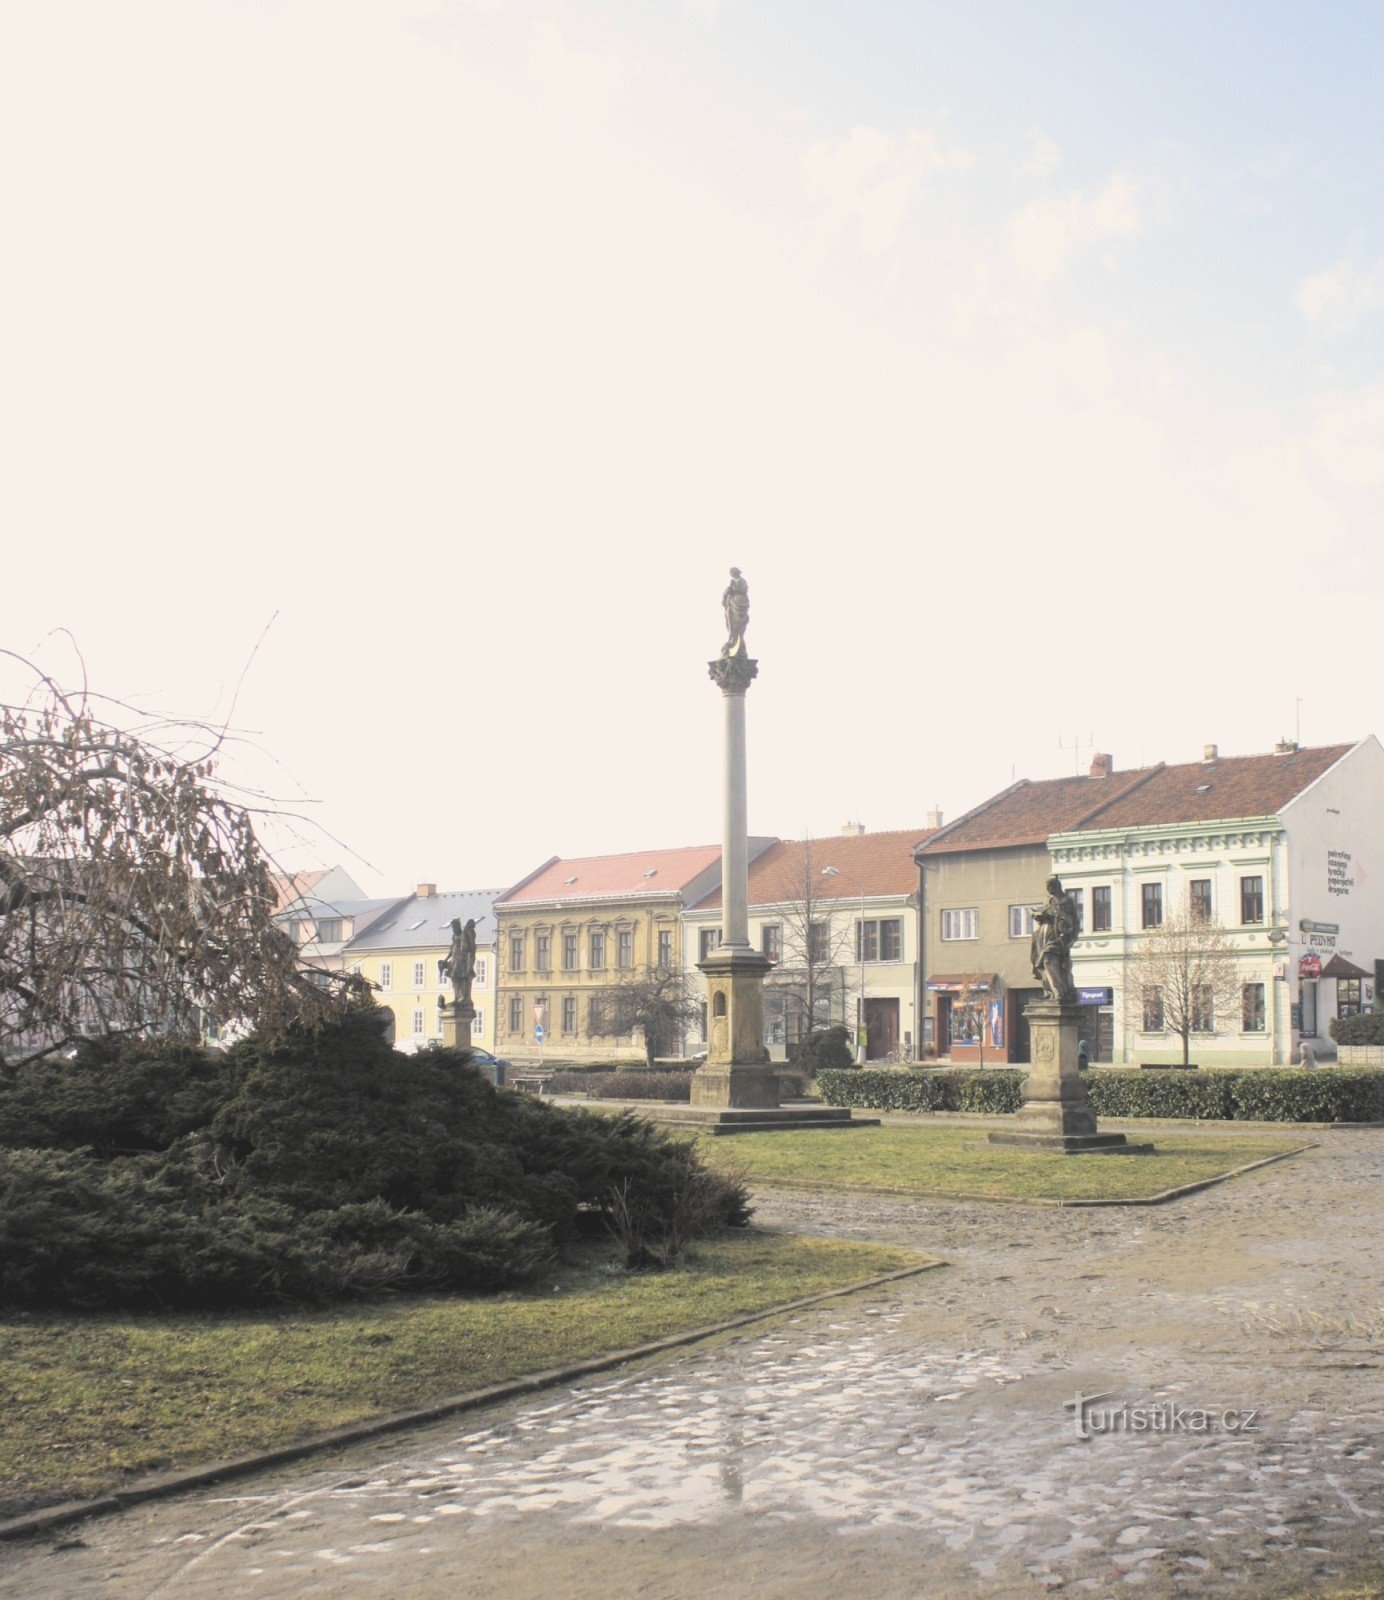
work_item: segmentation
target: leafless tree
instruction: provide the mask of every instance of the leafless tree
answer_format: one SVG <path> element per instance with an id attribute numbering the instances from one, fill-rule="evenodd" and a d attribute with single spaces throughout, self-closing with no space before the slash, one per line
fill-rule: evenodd
<path id="1" fill-rule="evenodd" d="M 1190 1038 L 1193 1033 L 1214 1034 L 1227 1017 L 1238 1017 L 1242 999 L 1240 974 L 1231 945 L 1221 924 L 1199 912 L 1186 897 L 1158 927 L 1147 931 L 1129 964 L 1129 998 L 1143 1009 L 1145 1031 L 1165 1030 L 1181 1037 L 1183 1066 L 1190 1063 Z"/>
<path id="2" fill-rule="evenodd" d="M 21 1059 L 50 1053 L 85 1037 L 139 1033 L 192 1036 L 201 1028 L 241 1022 L 275 1033 L 291 1023 L 319 1019 L 343 1004 L 343 980 L 311 979 L 299 969 L 295 942 L 274 922 L 273 864 L 255 836 L 255 808 L 236 800 L 216 778 L 214 760 L 224 730 L 143 717 L 86 689 L 70 693 L 37 667 L 10 656 L 28 677 L 28 693 L 15 703 L 0 703 L 0 1055 Z"/>
<path id="3" fill-rule="evenodd" d="M 801 1036 L 832 1023 L 832 999 L 839 990 L 845 1011 L 847 975 L 856 969 L 855 919 L 835 916 L 845 898 L 846 878 L 824 876 L 819 852 L 810 838 L 785 844 L 781 862 L 772 884 L 760 884 L 758 898 L 766 921 L 776 917 L 781 930 L 779 962 L 766 981 L 766 994 L 782 1001 L 796 1016 Z M 853 1028 L 852 1019 L 844 1013 L 839 1021 Z"/>
<path id="4" fill-rule="evenodd" d="M 633 970 L 597 993 L 596 1002 L 601 1031 L 609 1036 L 622 1036 L 642 1028 L 647 1062 L 651 1069 L 657 1055 L 671 1055 L 677 1050 L 684 1027 L 700 1016 L 700 1002 L 682 968 L 655 966 Z"/>

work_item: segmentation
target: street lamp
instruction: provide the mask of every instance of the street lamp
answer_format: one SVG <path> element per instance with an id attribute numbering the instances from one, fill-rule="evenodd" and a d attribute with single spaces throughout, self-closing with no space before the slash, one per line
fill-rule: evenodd
<path id="1" fill-rule="evenodd" d="M 860 895 L 860 919 L 857 932 L 859 977 L 859 992 L 856 1037 L 857 1064 L 865 1065 L 867 1048 L 865 1018 L 865 939 L 864 932 L 865 910 L 865 891 L 859 881 L 849 874 L 844 874 L 834 866 L 826 866 L 820 875 L 827 878 L 842 878 L 854 884 Z"/>

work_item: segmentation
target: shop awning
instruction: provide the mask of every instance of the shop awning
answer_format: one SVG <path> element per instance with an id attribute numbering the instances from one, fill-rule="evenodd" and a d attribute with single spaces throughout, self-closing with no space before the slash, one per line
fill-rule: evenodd
<path id="1" fill-rule="evenodd" d="M 1354 979 L 1368 979 L 1373 977 L 1373 973 L 1364 970 L 1339 955 L 1335 955 L 1321 968 L 1321 976 L 1327 978 Z"/>
<path id="2" fill-rule="evenodd" d="M 993 992 L 998 986 L 997 974 L 989 973 L 972 973 L 968 974 L 938 974 L 929 977 L 926 986 L 929 991 L 958 992 L 968 989 L 974 993 Z"/>

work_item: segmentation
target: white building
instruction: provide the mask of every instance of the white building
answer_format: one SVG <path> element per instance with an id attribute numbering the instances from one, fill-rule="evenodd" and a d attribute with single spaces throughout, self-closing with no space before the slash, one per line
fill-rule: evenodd
<path id="1" fill-rule="evenodd" d="M 1321 1054 L 1334 1054 L 1329 1022 L 1373 1004 L 1375 958 L 1384 956 L 1384 750 L 1372 735 L 1357 744 L 1306 749 L 1284 742 L 1270 755 L 1224 758 L 1210 745 L 1200 763 L 1152 767 L 1078 828 L 1048 838 L 1055 869 L 1077 902 L 1083 931 L 1073 950 L 1073 976 L 1094 1021 L 1092 1058 L 1128 1062 L 1178 1060 L 1174 1038 L 1160 1027 L 1157 1003 L 1147 1008 L 1133 962 L 1149 930 L 1186 900 L 1225 930 L 1239 971 L 1239 1014 L 1213 1017 L 1211 1031 L 1193 1036 L 1193 1055 L 1201 1064 L 1290 1064 L 1306 1040 Z"/>

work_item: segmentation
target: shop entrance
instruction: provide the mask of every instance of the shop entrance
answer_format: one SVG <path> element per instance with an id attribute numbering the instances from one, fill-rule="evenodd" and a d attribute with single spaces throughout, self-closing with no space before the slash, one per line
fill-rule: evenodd
<path id="1" fill-rule="evenodd" d="M 952 1042 L 951 1019 L 952 999 L 950 995 L 938 994 L 936 1005 L 936 1050 L 939 1058 L 950 1056 Z"/>
<path id="2" fill-rule="evenodd" d="M 866 1055 L 869 1060 L 883 1060 L 897 1051 L 899 1040 L 899 1002 L 897 998 L 889 999 L 866 999 L 865 1006 Z"/>
<path id="3" fill-rule="evenodd" d="M 1009 1017 L 1009 1040 L 1008 1061 L 1012 1063 L 1026 1063 L 1030 1061 L 1030 1030 L 1023 1013 L 1025 1005 L 1042 999 L 1044 991 L 1040 988 L 1010 989 L 1008 993 Z"/>

